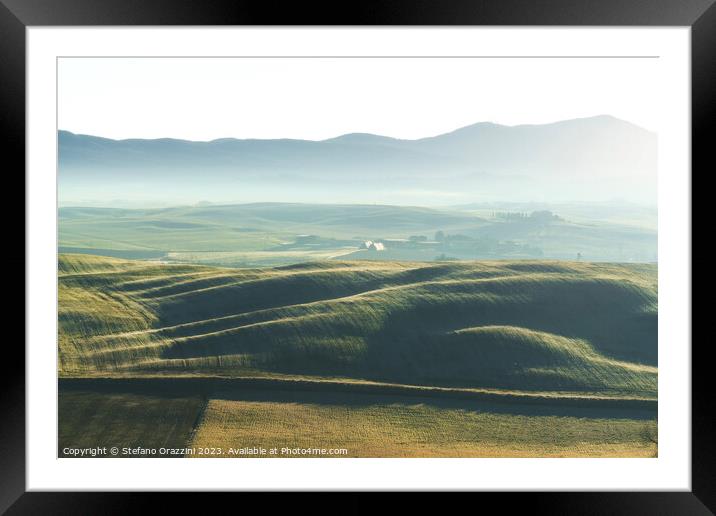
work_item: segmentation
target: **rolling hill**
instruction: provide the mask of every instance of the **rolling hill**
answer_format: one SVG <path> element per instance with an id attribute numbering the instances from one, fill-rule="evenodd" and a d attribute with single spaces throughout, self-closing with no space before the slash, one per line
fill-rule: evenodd
<path id="1" fill-rule="evenodd" d="M 351 262 L 321 262 L 268 269 L 227 269 L 190 265 L 160 264 L 84 255 L 61 255 L 59 265 L 59 370 L 61 377 L 200 376 L 322 379 L 343 382 L 372 382 L 429 387 L 624 396 L 654 398 L 657 386 L 657 291 L 655 266 L 534 261 L 453 263 Z"/>

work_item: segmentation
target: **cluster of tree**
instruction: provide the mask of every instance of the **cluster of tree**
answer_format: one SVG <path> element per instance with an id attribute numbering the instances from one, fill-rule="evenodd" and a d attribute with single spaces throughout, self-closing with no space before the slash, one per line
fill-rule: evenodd
<path id="1" fill-rule="evenodd" d="M 380 242 L 381 248 L 376 250 L 391 249 L 434 249 L 440 253 L 435 259 L 442 260 L 456 259 L 451 256 L 487 257 L 504 255 L 538 257 L 543 255 L 542 249 L 514 241 L 502 241 L 490 236 L 473 237 L 462 234 L 448 234 L 439 229 L 434 235 L 434 239 L 430 240 L 427 235 L 413 235 L 406 239 L 380 239 L 373 241 L 365 241 L 361 243 L 361 249 L 371 249 L 371 244 Z M 541 216 L 535 215 L 537 219 Z"/>
<path id="2" fill-rule="evenodd" d="M 465 241 L 474 240 L 474 239 L 468 236 L 460 234 L 446 234 L 442 231 L 437 231 L 435 235 L 435 241 L 445 243 Z"/>
<path id="3" fill-rule="evenodd" d="M 435 261 L 456 261 L 459 259 L 454 257 L 449 256 L 444 253 L 439 254 L 441 255 L 436 256 Z"/>
<path id="4" fill-rule="evenodd" d="M 487 236 L 473 237 L 461 234 L 447 234 L 443 231 L 436 231 L 434 239 L 436 243 L 436 249 L 443 251 L 439 259 L 444 260 L 450 257 L 444 253 L 449 252 L 484 256 L 501 255 L 507 254 L 510 255 L 522 255 L 538 257 L 543 255 L 543 249 L 513 241 L 501 241 L 496 238 Z M 425 240 L 414 240 L 416 242 Z"/>
<path id="5" fill-rule="evenodd" d="M 538 211 L 533 211 L 530 215 L 530 220 L 540 223 L 548 223 L 554 221 L 562 220 L 560 217 L 548 210 L 542 210 Z"/>
<path id="6" fill-rule="evenodd" d="M 528 218 L 530 214 L 523 212 L 492 212 L 492 217 L 494 218 L 511 221 L 516 220 L 524 220 Z"/>
<path id="7" fill-rule="evenodd" d="M 520 221 L 541 223 L 542 224 L 554 221 L 563 220 L 562 218 L 548 210 L 538 210 L 530 213 L 522 212 L 493 212 L 493 218 L 495 218 L 510 221 Z"/>

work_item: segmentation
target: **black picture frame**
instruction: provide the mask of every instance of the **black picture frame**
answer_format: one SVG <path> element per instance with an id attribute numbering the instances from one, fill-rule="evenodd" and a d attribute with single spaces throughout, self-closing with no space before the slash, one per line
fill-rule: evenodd
<path id="1" fill-rule="evenodd" d="M 637 26 L 691 26 L 692 47 L 692 170 L 701 169 L 702 175 L 715 168 L 710 134 L 716 118 L 716 0 L 407 0 L 318 3 L 289 1 L 279 7 L 268 1 L 217 0 L 0 0 L 0 118 L 5 180 L 15 179 L 14 197 L 19 198 L 21 170 L 25 167 L 25 29 L 30 26 L 99 25 L 514 25 Z M 710 379 L 707 340 L 692 346 L 692 492 L 596 493 L 483 494 L 498 499 L 505 511 L 527 503 L 530 511 L 577 514 L 710 514 L 716 511 L 716 486 L 714 442 L 715 429 Z M 17 514 L 125 514 L 147 510 L 153 494 L 91 493 L 25 493 L 25 355 L 18 345 L 7 339 L 7 364 L 0 378 L 0 513 Z M 165 511 L 175 504 L 188 509 L 187 495 L 177 493 L 162 497 L 162 506 Z M 22 266 L 19 252 L 5 261 L 17 271 Z M 370 506 L 358 502 L 346 505 L 371 510 Z M 23 239 L 17 222 L 15 243 Z"/>

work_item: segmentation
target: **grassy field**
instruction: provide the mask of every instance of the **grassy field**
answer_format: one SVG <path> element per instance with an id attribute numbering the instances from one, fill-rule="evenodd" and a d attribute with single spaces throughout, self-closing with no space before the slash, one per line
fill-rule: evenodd
<path id="1" fill-rule="evenodd" d="M 378 397 L 363 394 L 335 395 L 314 393 L 298 397 L 293 393 L 278 393 L 271 398 L 263 393 L 253 399 L 211 399 L 190 445 L 194 447 L 219 447 L 224 458 L 233 456 L 229 450 L 243 447 L 278 448 L 277 457 L 293 456 L 296 452 L 287 452 L 282 449 L 346 449 L 346 457 L 533 457 L 656 456 L 656 445 L 647 438 L 656 433 L 656 422 L 645 413 L 637 420 L 632 413 L 621 416 L 606 412 L 578 410 L 555 415 L 548 410 L 513 406 L 510 413 L 499 407 L 459 401 L 437 402 L 432 398 Z"/>
<path id="2" fill-rule="evenodd" d="M 81 448 L 112 447 L 180 448 L 186 445 L 205 405 L 205 400 L 199 395 L 177 396 L 164 396 L 119 392 L 68 391 L 60 389 L 58 415 L 58 449 L 60 457 L 71 456 L 63 450 L 68 447 Z M 159 457 L 159 453 L 153 453 L 145 456 Z"/>
<path id="3" fill-rule="evenodd" d="M 222 205 L 139 210 L 103 208 L 61 208 L 59 212 L 60 246 L 114 249 L 159 250 L 177 252 L 243 252 L 264 250 L 300 234 L 315 233 L 325 237 L 346 238 L 368 238 L 378 232 L 386 232 L 403 238 L 419 231 L 433 232 L 441 228 L 459 230 L 470 228 L 483 223 L 482 219 L 469 214 L 439 211 L 427 208 L 371 205 L 331 205 L 276 203 L 258 203 L 241 205 Z"/>
<path id="4" fill-rule="evenodd" d="M 168 261 L 239 267 L 264 267 L 340 258 L 353 251 L 351 258 L 366 259 L 365 253 L 357 252 L 361 242 L 366 240 L 405 239 L 417 235 L 431 241 L 437 232 L 460 237 L 450 245 L 414 246 L 387 245 L 387 252 L 375 254 L 371 259 L 420 261 L 435 261 L 441 254 L 466 260 L 485 259 L 512 259 L 544 256 L 557 259 L 576 259 L 578 252 L 589 261 L 656 261 L 656 231 L 652 228 L 601 220 L 597 215 L 610 212 L 606 208 L 592 215 L 595 219 L 568 220 L 560 218 L 547 224 L 535 223 L 529 217 L 523 220 L 504 220 L 494 216 L 494 212 L 479 213 L 446 208 L 439 209 L 407 206 L 269 203 L 233 205 L 188 206 L 158 209 L 136 209 L 64 207 L 59 210 L 59 241 L 61 249 L 68 253 L 85 253 L 135 259 L 159 258 Z M 292 246 L 302 235 L 314 235 L 321 241 Z"/>
<path id="5" fill-rule="evenodd" d="M 212 457 L 235 458 L 275 457 L 550 457 L 655 457 L 656 420 L 653 412 L 541 406 L 489 404 L 459 400 L 352 393 L 235 390 L 214 392 L 207 397 L 185 393 L 172 396 L 156 392 L 62 390 L 60 394 L 59 444 L 61 457 L 65 448 L 119 447 L 118 457 Z M 304 450 L 326 449 L 323 455 Z M 262 448 L 267 451 L 264 456 L 255 452 Z M 271 448 L 277 448 L 275 455 L 268 452 Z"/>
<path id="6" fill-rule="evenodd" d="M 347 448 L 355 456 L 653 456 L 656 445 L 646 436 L 655 432 L 657 385 L 657 271 L 654 265 L 540 261 L 442 262 L 438 263 L 335 261 L 256 269 L 234 269 L 128 260 L 87 255 L 61 255 L 59 265 L 59 375 L 65 379 L 144 379 L 176 383 L 183 379 L 256 379 L 278 385 L 249 398 L 246 387 L 231 387 L 229 394 L 216 387 L 201 392 L 128 394 L 119 388 L 100 391 L 61 391 L 61 443 L 73 436 L 85 443 L 110 441 L 124 432 L 125 442 L 190 442 L 199 447 L 219 443 L 252 446 L 316 445 L 312 440 Z M 283 386 L 303 392 L 298 400 L 279 394 Z M 567 400 L 586 400 L 580 408 Z M 117 435 L 102 434 L 110 426 Z M 149 396 L 132 402 L 131 396 Z"/>

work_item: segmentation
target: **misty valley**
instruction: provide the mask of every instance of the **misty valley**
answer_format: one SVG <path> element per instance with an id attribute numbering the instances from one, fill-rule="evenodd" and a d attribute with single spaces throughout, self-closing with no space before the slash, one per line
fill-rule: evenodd
<path id="1" fill-rule="evenodd" d="M 260 203 L 239 205 L 207 205 L 145 210 L 101 208 L 61 208 L 59 212 L 60 252 L 83 253 L 118 257 L 242 267 L 276 266 L 318 260 L 389 260 L 422 261 L 518 259 L 554 259 L 621 262 L 657 262 L 657 239 L 650 210 L 615 204 L 594 209 L 586 216 L 578 210 L 579 206 L 557 206 L 565 215 L 528 205 L 508 206 L 498 204 L 474 205 L 441 209 L 374 205 L 321 205 L 278 203 Z M 613 220 L 621 208 L 624 221 Z"/>

